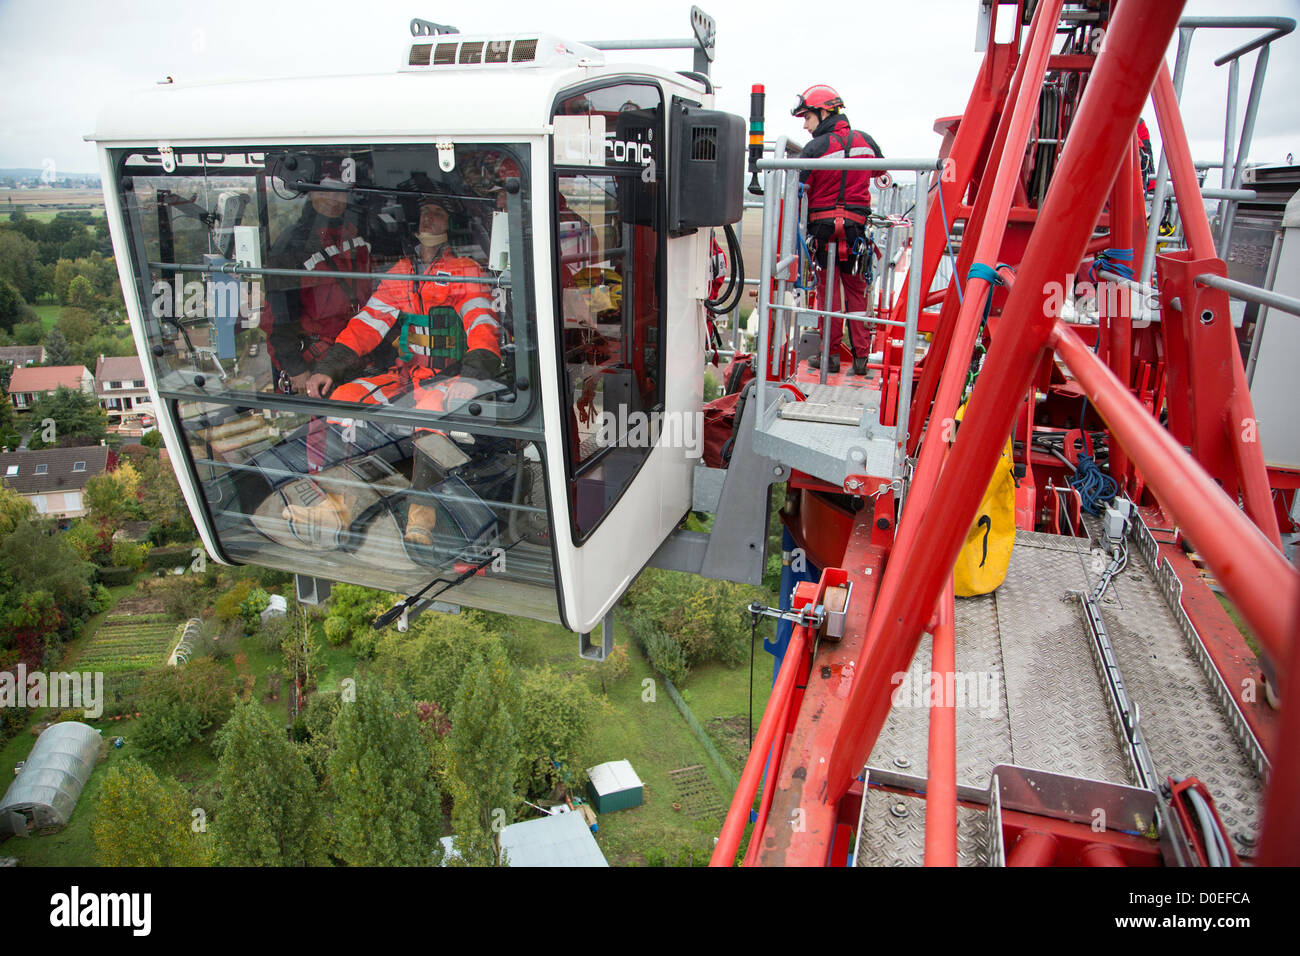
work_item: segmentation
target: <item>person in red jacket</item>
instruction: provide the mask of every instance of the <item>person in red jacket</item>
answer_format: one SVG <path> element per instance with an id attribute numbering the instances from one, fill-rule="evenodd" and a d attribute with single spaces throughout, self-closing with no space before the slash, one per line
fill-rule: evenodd
<path id="1" fill-rule="evenodd" d="M 411 394 L 416 408 L 444 412 L 452 402 L 478 396 L 481 383 L 497 378 L 501 369 L 499 324 L 487 284 L 454 281 L 458 278 L 481 278 L 486 275 L 474 260 L 454 255 L 449 244 L 450 219 L 458 208 L 454 199 L 426 192 L 420 199 L 416 254 L 392 267 L 363 308 L 350 321 L 315 365 L 306 383 L 307 395 L 345 402 L 386 405 Z M 326 495 L 327 501 L 312 507 L 288 506 L 284 518 L 308 526 L 326 521 L 347 527 L 354 504 L 345 492 Z M 432 506 L 416 501 L 410 505 L 404 535 L 409 543 L 430 546 L 437 513 Z M 386 372 L 348 380 L 363 363 L 396 330 L 399 361 Z M 401 277 L 415 274 L 447 277 L 446 281 L 414 282 Z M 426 482 L 413 480 L 414 490 L 424 490 Z M 417 460 L 416 475 L 426 473 Z"/>
<path id="2" fill-rule="evenodd" d="M 825 276 L 829 244 L 837 245 L 836 288 L 827 292 L 822 278 L 817 300 L 828 304 L 831 311 L 865 314 L 867 305 L 863 264 L 869 252 L 865 227 L 870 211 L 870 172 L 861 170 L 809 170 L 800 174 L 808 195 L 808 229 L 818 266 Z M 791 115 L 804 119 L 804 127 L 813 137 L 801 154 L 801 158 L 871 158 L 880 155 L 872 139 L 863 132 L 852 129 L 842 110 L 844 103 L 835 90 L 827 85 L 814 85 L 800 94 Z M 870 332 L 864 323 L 852 322 L 849 334 L 855 374 L 865 375 L 870 347 Z M 844 319 L 830 318 L 829 371 L 839 372 Z M 820 369 L 820 355 L 809 359 L 809 366 Z"/>
<path id="3" fill-rule="evenodd" d="M 345 277 L 340 273 L 366 273 L 372 271 L 371 249 L 349 212 L 347 187 L 340 177 L 338 160 L 323 163 L 321 184 L 336 188 L 311 191 L 298 223 L 281 236 L 271 254 L 272 266 L 310 271 L 314 275 L 288 279 L 268 278 L 268 350 L 278 374 L 277 386 L 283 391 L 305 392 L 312 367 L 371 295 L 373 284 L 368 278 Z"/>

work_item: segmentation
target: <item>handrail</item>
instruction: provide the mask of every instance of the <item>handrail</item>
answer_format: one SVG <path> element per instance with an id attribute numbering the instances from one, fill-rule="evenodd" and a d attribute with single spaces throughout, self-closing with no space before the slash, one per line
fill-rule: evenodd
<path id="1" fill-rule="evenodd" d="M 796 626 L 793 631 L 774 686 L 719 836 L 710 862 L 711 866 L 729 867 L 733 864 L 759 783 L 763 776 L 768 754 L 776 738 L 781 715 L 785 711 L 793 693 L 810 629 L 805 626 Z M 779 767 L 773 765 L 768 772 L 768 788 L 773 786 Z"/>
<path id="2" fill-rule="evenodd" d="M 1202 556 L 1274 661 L 1283 666 L 1289 659 L 1293 635 L 1288 633 L 1290 609 L 1300 605 L 1300 575 L 1224 491 L 1112 373 L 1069 326 L 1057 320 L 1051 343 L 1118 441 L 1141 470 L 1149 486 Z"/>
<path id="3" fill-rule="evenodd" d="M 1207 273 L 1196 276 L 1196 283 L 1227 292 L 1230 296 L 1281 310 L 1293 315 L 1300 316 L 1300 299 L 1289 296 L 1228 278 Z"/>
<path id="4" fill-rule="evenodd" d="M 1269 32 L 1242 46 L 1225 54 L 1214 61 L 1214 66 L 1220 66 L 1291 33 L 1295 30 L 1298 21 L 1285 17 L 1225 17 L 1202 16 L 1198 17 L 1182 17 L 1179 22 L 1179 29 L 1191 31 L 1201 28 L 1267 28 Z"/>
<path id="5" fill-rule="evenodd" d="M 827 159 L 821 158 L 788 158 L 786 159 L 763 159 L 758 161 L 757 166 L 761 170 L 852 170 L 891 171 L 900 170 L 921 172 L 942 170 L 942 163 L 939 159 L 903 158 Z"/>

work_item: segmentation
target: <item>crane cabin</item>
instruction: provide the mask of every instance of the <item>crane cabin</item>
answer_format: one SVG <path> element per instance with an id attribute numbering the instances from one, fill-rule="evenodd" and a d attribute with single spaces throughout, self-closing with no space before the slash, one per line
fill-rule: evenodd
<path id="1" fill-rule="evenodd" d="M 191 85 L 169 80 L 104 108 L 95 129 L 109 221 L 132 327 L 171 462 L 209 554 L 221 562 L 254 564 L 411 595 L 440 580 L 448 602 L 562 623 L 576 632 L 591 632 L 690 509 L 698 451 L 710 228 L 739 220 L 744 182 L 744 120 L 714 110 L 707 75 L 608 63 L 603 50 L 542 33 L 471 36 L 415 20 L 398 69 L 384 75 L 332 76 Z"/>

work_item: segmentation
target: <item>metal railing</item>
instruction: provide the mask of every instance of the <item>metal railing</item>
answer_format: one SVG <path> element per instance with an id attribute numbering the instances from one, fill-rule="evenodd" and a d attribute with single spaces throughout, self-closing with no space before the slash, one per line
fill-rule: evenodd
<path id="1" fill-rule="evenodd" d="M 1197 163 L 1197 167 L 1222 169 L 1221 190 L 1202 189 L 1203 198 L 1220 199 L 1217 217 L 1220 224 L 1217 248 L 1220 258 L 1226 258 L 1238 202 L 1255 198 L 1241 189 L 1247 158 L 1251 144 L 1272 42 L 1295 31 L 1295 19 L 1280 17 L 1184 17 L 1179 22 L 1179 42 L 1176 56 L 1173 83 L 1176 97 L 1181 97 L 1194 32 L 1201 28 L 1246 29 L 1265 29 L 1264 34 L 1216 59 L 1215 66 L 1230 64 L 1222 163 Z M 1168 194 L 1169 166 L 1167 153 L 1163 143 L 1148 229 L 1138 278 L 1147 282 L 1151 278 L 1163 207 Z M 1236 136 L 1236 109 L 1241 57 L 1257 48 L 1260 52 L 1256 62 L 1239 142 L 1234 143 Z"/>
<path id="2" fill-rule="evenodd" d="M 758 308 L 758 353 L 766 363 L 757 385 L 758 410 L 756 426 L 761 431 L 779 415 L 769 389 L 772 381 L 780 382 L 783 360 L 797 340 L 800 316 L 819 319 L 839 318 L 889 326 L 902 326 L 903 350 L 897 407 L 901 410 L 909 409 L 922 293 L 919 282 L 909 283 L 905 320 L 901 323 L 874 315 L 862 316 L 833 312 L 828 308 L 834 286 L 836 256 L 829 254 L 825 285 L 828 299 L 816 308 L 787 304 L 786 297 L 793 287 L 788 268 L 799 260 L 795 234 L 805 218 L 796 171 L 815 170 L 911 171 L 915 174 L 916 206 L 911 219 L 913 249 L 923 248 L 929 197 L 928 175 L 940 168 L 937 159 L 773 159 L 758 161 L 764 189 L 761 261 Z M 891 432 L 896 448 L 905 447 L 907 426 L 905 410 Z M 822 337 L 822 379 L 825 383 L 830 336 L 826 327 Z M 777 141 L 776 154 L 784 154 L 785 137 Z M 900 451 L 895 461 L 895 469 L 902 467 Z M 887 253 L 886 274 L 893 274 Z M 892 240 L 887 247 L 892 254 Z"/>

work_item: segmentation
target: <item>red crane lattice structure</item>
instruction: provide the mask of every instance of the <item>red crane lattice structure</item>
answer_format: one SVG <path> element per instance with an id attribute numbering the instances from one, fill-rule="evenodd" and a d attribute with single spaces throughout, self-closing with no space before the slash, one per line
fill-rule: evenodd
<path id="1" fill-rule="evenodd" d="M 1053 54 L 1064 0 L 1039 1 L 1027 29 L 1024 1 L 993 3 L 990 42 L 964 114 L 944 122 L 943 170 L 932 179 L 924 241 L 907 278 L 930 290 L 954 221 L 965 221 L 954 279 L 920 327 L 933 335 L 906 409 L 898 410 L 897 364 L 882 373 L 882 422 L 908 415 L 908 452 L 917 459 L 898 527 L 883 517 L 889 494 L 847 521 L 806 495 L 804 527 L 822 522 L 823 580 L 797 586 L 793 610 L 821 604 L 832 571 L 853 582 L 853 597 L 833 679 L 800 681 L 813 665 L 814 630 L 796 625 L 712 862 L 730 866 L 736 858 L 766 764 L 769 777 L 743 862 L 748 865 L 836 865 L 844 862 L 863 793 L 858 777 L 890 711 L 891 675 L 907 670 L 924 631 L 933 634 L 934 672 L 954 671 L 953 566 L 1008 434 L 1022 438 L 1027 475 L 1019 494 L 1032 496 L 1034 392 L 1068 384 L 1059 361 L 1108 431 L 1112 477 L 1136 501 L 1144 496 L 1183 532 L 1234 602 L 1278 670 L 1284 702 L 1300 694 L 1295 637 L 1300 620 L 1300 574 L 1283 556 L 1268 470 L 1251 428 L 1255 417 L 1225 292 L 1205 285 L 1204 276 L 1227 276 L 1215 247 L 1164 52 L 1182 14 L 1182 0 L 1123 0 L 1113 5 L 1099 50 Z M 1065 324 L 1053 306 L 1051 289 L 1101 249 L 1141 250 L 1148 220 L 1135 131 L 1148 96 L 1153 98 L 1188 248 L 1157 256 L 1158 327 L 1136 327 L 1126 311 L 1099 302 L 1099 325 L 1086 330 Z M 1270 726 L 1257 728 L 1274 759 L 1264 809 L 1260 862 L 1300 864 L 1300 781 L 1300 708 L 1290 702 Z M 924 861 L 943 866 L 957 863 L 956 717 L 949 701 L 931 709 Z M 1064 139 L 1045 195 L 1033 205 L 1023 176 L 1046 78 L 1068 76 L 1059 116 Z M 987 357 L 954 440 L 936 426 L 955 417 L 978 336 L 988 341 Z M 992 288 L 994 308 L 985 332 L 981 322 L 990 281 L 970 267 L 1000 265 L 1005 286 Z M 1015 10 L 1015 34 L 1008 43 L 992 43 L 999 11 Z M 900 294 L 892 318 L 902 320 L 906 294 Z"/>

